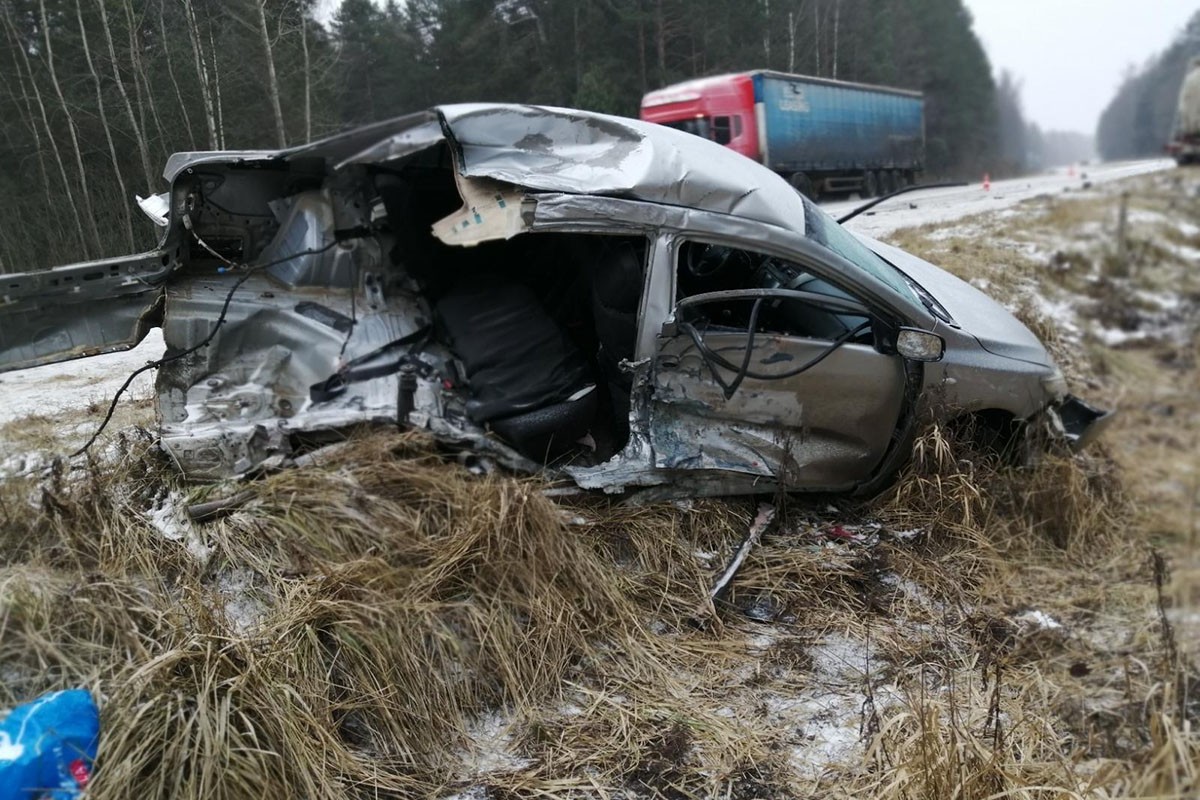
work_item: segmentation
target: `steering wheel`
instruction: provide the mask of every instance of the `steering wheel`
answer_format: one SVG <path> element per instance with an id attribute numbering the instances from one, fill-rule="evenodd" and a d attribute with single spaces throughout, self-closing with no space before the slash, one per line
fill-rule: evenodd
<path id="1" fill-rule="evenodd" d="M 688 272 L 694 277 L 704 279 L 714 277 L 724 272 L 728 269 L 740 265 L 744 267 L 748 266 L 749 260 L 745 251 L 719 245 L 705 245 L 693 244 L 687 248 L 685 263 Z"/>

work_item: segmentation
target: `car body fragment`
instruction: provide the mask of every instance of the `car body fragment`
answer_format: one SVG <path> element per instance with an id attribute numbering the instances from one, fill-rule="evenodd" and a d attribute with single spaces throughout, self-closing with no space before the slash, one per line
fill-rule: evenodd
<path id="1" fill-rule="evenodd" d="M 400 424 L 425 430 L 448 445 L 514 469 L 564 476 L 583 488 L 657 496 L 786 491 L 872 491 L 894 473 L 907 454 L 920 414 L 936 399 L 945 415 L 994 411 L 1019 422 L 1059 408 L 1065 439 L 1085 442 L 1105 420 L 1068 397 L 1062 376 L 1033 334 L 982 293 L 902 251 L 850 235 L 771 172 L 717 144 L 648 123 L 565 109 L 475 104 L 446 106 L 368 126 L 287 150 L 179 153 L 166 163 L 167 192 L 138 202 L 163 226 L 159 248 L 140 255 L 4 277 L 0 309 L 0 371 L 134 346 L 151 326 L 161 325 L 168 352 L 158 371 L 157 404 L 162 446 L 187 475 L 203 479 L 225 478 L 288 462 L 297 453 L 360 424 Z M 937 345 L 923 358 L 904 353 L 902 330 Z"/>

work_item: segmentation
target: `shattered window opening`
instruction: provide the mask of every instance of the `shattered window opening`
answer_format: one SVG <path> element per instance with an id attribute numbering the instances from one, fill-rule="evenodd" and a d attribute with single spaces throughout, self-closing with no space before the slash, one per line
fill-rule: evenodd
<path id="1" fill-rule="evenodd" d="M 679 247 L 677 270 L 677 300 L 706 293 L 740 289 L 789 289 L 853 300 L 850 295 L 806 271 L 799 265 L 777 257 L 717 244 L 687 241 Z M 870 343 L 872 336 L 867 317 L 838 313 L 792 298 L 778 297 L 763 301 L 757 315 L 753 315 L 756 298 L 732 298 L 710 302 L 689 308 L 683 313 L 694 325 L 714 330 L 748 330 L 751 319 L 755 320 L 754 332 L 834 340 L 853 330 L 852 341 Z"/>
<path id="2" fill-rule="evenodd" d="M 855 266 L 887 284 L 891 288 L 910 300 L 918 299 L 903 274 L 895 267 L 877 255 L 835 221 L 825 212 L 806 197 L 802 197 L 805 210 L 805 232 L 809 239 L 845 259 Z"/>

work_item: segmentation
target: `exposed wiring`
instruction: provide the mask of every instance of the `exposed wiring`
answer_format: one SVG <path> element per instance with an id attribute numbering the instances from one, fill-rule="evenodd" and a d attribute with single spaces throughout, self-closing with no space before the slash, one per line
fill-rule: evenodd
<path id="1" fill-rule="evenodd" d="M 321 247 L 302 251 L 261 264 L 238 266 L 231 261 L 214 253 L 231 268 L 219 270 L 224 273 L 239 268 L 245 270 L 229 290 L 225 298 L 220 312 L 215 324 L 207 336 L 198 343 L 189 348 L 148 363 L 132 372 L 114 395 L 107 412 L 100 425 L 85 444 L 68 457 L 73 458 L 87 452 L 106 428 L 115 412 L 119 399 L 137 376 L 151 369 L 156 369 L 185 357 L 208 345 L 213 339 L 225 321 L 232 300 L 237 290 L 253 275 L 266 269 L 302 256 L 317 255 L 328 251 L 346 238 L 353 238 L 353 235 L 341 236 L 342 231 L 337 231 L 333 239 Z M 213 252 L 193 230 L 192 232 L 196 239 L 207 250 Z M 357 229 L 351 233 L 357 235 Z"/>
<path id="2" fill-rule="evenodd" d="M 359 269 L 358 260 L 353 260 L 353 274 L 350 299 L 351 303 L 351 320 L 350 325 L 343 340 L 338 356 L 338 363 L 340 364 L 344 358 L 347 347 L 357 325 L 357 318 L 356 297 L 359 284 Z"/>
<path id="3" fill-rule="evenodd" d="M 830 345 L 807 362 L 794 368 L 778 373 L 759 373 L 749 369 L 755 335 L 755 328 L 758 314 L 763 298 L 760 298 L 752 309 L 744 354 L 740 365 L 732 363 L 708 346 L 703 340 L 698 329 L 689 322 L 683 322 L 678 326 L 690 336 L 716 381 L 722 387 L 726 400 L 730 399 L 746 377 L 765 381 L 780 380 L 794 377 L 814 367 L 843 345 L 868 328 L 872 324 L 868 321 L 846 331 L 832 341 Z M 727 383 L 717 371 L 717 365 L 736 374 L 734 380 Z"/>
<path id="4" fill-rule="evenodd" d="M 905 187 L 880 197 L 857 207 L 850 212 L 836 220 L 839 225 L 845 223 L 866 211 L 898 195 L 921 190 L 943 188 L 958 188 L 969 185 L 964 182 L 944 182 L 929 184 L 921 184 Z"/>

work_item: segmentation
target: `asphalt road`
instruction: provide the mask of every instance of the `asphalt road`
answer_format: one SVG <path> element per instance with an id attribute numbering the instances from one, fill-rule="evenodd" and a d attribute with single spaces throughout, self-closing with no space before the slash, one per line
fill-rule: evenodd
<path id="1" fill-rule="evenodd" d="M 878 237 L 901 228 L 937 222 L 947 222 L 967 216 L 995 211 L 1036 196 L 1048 194 L 1059 195 L 1085 191 L 1088 184 L 1095 185 L 1151 172 L 1174 168 L 1174 162 L 1170 158 L 1089 165 L 1073 169 L 1060 168 L 1038 175 L 993 182 L 986 191 L 980 181 L 963 187 L 910 192 L 888 201 L 846 223 L 847 227 L 855 231 Z M 837 219 L 867 201 L 852 200 L 822 203 L 822 207 Z"/>

